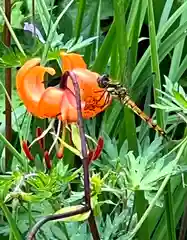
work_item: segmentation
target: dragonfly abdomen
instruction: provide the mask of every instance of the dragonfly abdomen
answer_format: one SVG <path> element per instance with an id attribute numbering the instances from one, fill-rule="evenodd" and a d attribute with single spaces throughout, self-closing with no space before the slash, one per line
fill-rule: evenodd
<path id="1" fill-rule="evenodd" d="M 130 108 L 135 113 L 144 121 L 152 128 L 161 135 L 164 136 L 165 136 L 165 132 L 164 131 L 159 125 L 154 123 L 152 119 L 152 118 L 147 115 L 136 105 L 134 101 L 132 101 L 130 97 L 128 95 L 126 96 L 125 96 L 123 100 L 123 104 L 124 104 Z"/>
<path id="2" fill-rule="evenodd" d="M 165 137 L 167 136 L 164 130 L 158 125 L 153 122 L 151 118 L 147 115 L 136 105 L 134 101 L 132 101 L 130 97 L 126 88 L 124 87 L 119 83 L 112 83 L 109 78 L 108 75 L 103 75 L 98 78 L 98 83 L 99 87 L 104 88 L 105 88 L 108 93 L 114 98 L 118 98 L 122 103 L 126 105 L 143 120 L 153 129 L 161 135 Z"/>

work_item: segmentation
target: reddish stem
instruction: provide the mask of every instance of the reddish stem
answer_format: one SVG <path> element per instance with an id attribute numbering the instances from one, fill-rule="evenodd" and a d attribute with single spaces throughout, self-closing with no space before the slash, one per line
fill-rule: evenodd
<path id="1" fill-rule="evenodd" d="M 74 87 L 76 100 L 77 105 L 78 123 L 81 141 L 81 150 L 83 158 L 83 163 L 84 179 L 84 183 L 85 201 L 86 203 L 89 208 L 90 210 L 91 208 L 91 213 L 88 219 L 88 221 L 90 228 L 91 233 L 94 240 L 99 240 L 100 238 L 99 234 L 91 206 L 90 187 L 89 172 L 88 157 L 86 143 L 86 139 L 84 129 L 82 114 L 81 109 L 81 104 L 80 89 L 78 83 L 76 74 L 72 71 L 67 71 L 69 72 L 64 73 L 65 77 L 66 80 L 68 76 L 69 75 L 72 81 Z"/>
<path id="2" fill-rule="evenodd" d="M 83 206 L 83 207 L 74 211 L 66 212 L 67 213 L 57 214 L 49 215 L 43 218 L 37 222 L 31 230 L 27 238 L 29 240 L 34 240 L 35 238 L 35 236 L 37 232 L 43 225 L 49 221 L 62 219 L 68 217 L 69 217 L 83 213 L 87 212 L 89 210 L 87 206 Z"/>

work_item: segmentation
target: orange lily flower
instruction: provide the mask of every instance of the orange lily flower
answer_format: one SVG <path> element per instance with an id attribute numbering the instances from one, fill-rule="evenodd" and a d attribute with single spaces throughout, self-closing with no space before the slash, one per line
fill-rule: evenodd
<path id="1" fill-rule="evenodd" d="M 40 118 L 53 118 L 58 117 L 60 120 L 69 122 L 69 123 L 77 121 L 77 117 L 76 100 L 74 94 L 74 89 L 71 81 L 69 78 L 66 88 L 62 89 L 54 87 L 49 87 L 45 90 L 44 81 L 44 75 L 46 72 L 51 75 L 55 75 L 55 71 L 53 68 L 41 66 L 40 63 L 40 58 L 35 58 L 26 62 L 19 70 L 16 77 L 16 84 L 19 95 L 27 109 L 31 113 L 36 116 Z M 82 103 L 82 108 L 83 118 L 89 118 L 93 117 L 105 109 L 111 102 L 105 103 L 106 95 L 105 90 L 98 87 L 97 80 L 99 74 L 90 71 L 86 69 L 86 65 L 83 59 L 80 55 L 72 53 L 68 54 L 62 51 L 60 55 L 61 56 L 63 65 L 62 67 L 63 71 L 72 70 L 76 74 L 79 84 Z"/>
<path id="2" fill-rule="evenodd" d="M 61 121 L 68 123 L 77 122 L 77 108 L 73 85 L 71 79 L 68 78 L 67 85 L 59 88 L 55 87 L 51 87 L 45 88 L 44 83 L 44 76 L 46 72 L 51 75 L 55 75 L 55 69 L 48 67 L 40 66 L 41 58 L 33 58 L 35 59 L 28 60 L 19 70 L 16 77 L 16 85 L 18 93 L 28 111 L 35 116 L 42 118 L 57 118 L 60 120 L 58 126 L 59 132 L 55 133 L 57 137 L 55 139 L 48 152 L 42 143 L 43 140 L 46 134 L 52 129 L 55 119 L 51 121 L 47 129 L 42 134 L 42 131 L 37 132 L 37 138 L 28 146 L 26 141 L 23 141 L 23 149 L 28 159 L 33 160 L 34 158 L 30 151 L 32 145 L 38 140 L 41 149 L 44 153 L 44 157 L 47 168 L 51 168 L 50 154 L 55 144 L 57 143 L 61 127 Z M 76 75 L 80 90 L 82 114 L 83 114 L 83 118 L 89 118 L 93 117 L 105 109 L 111 103 L 111 97 L 106 103 L 107 93 L 104 89 L 99 87 L 97 81 L 99 74 L 90 71 L 86 69 L 86 65 L 83 59 L 80 55 L 72 53 L 68 54 L 64 52 L 61 52 L 63 74 L 66 71 L 73 71 Z M 63 148 L 60 144 L 57 154 L 59 158 L 59 151 L 62 158 L 64 154 L 60 152 Z"/>

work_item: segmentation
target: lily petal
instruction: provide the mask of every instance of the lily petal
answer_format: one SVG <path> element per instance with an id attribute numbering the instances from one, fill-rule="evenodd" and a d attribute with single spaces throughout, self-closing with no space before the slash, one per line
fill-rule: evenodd
<path id="1" fill-rule="evenodd" d="M 61 51 L 60 54 L 62 62 L 62 72 L 69 71 L 70 71 L 76 68 L 81 68 L 86 69 L 87 67 L 87 66 L 83 59 L 81 55 L 73 53 L 68 53 Z"/>
<path id="2" fill-rule="evenodd" d="M 83 112 L 82 111 L 83 117 L 83 118 L 87 118 L 87 119 L 95 116 L 99 113 L 105 110 L 111 103 L 112 99 L 105 90 L 105 89 L 99 87 L 97 81 L 98 77 L 100 76 L 98 73 L 90 71 L 86 69 L 77 68 L 72 71 L 76 74 L 79 85 L 81 92 L 81 100 L 85 102 L 85 106 Z M 70 79 L 68 79 L 68 88 L 72 90 L 74 93 L 74 90 L 73 85 Z M 106 99 L 107 97 L 108 95 L 108 100 Z"/>
<path id="3" fill-rule="evenodd" d="M 40 99 L 37 106 L 37 115 L 38 115 L 42 118 L 50 118 L 57 117 L 57 115 L 61 114 L 61 107 L 64 95 L 64 91 L 60 89 L 58 89 L 54 87 L 50 87 L 46 89 L 45 90 L 40 98 Z"/>
<path id="4" fill-rule="evenodd" d="M 52 75 L 56 74 L 55 73 L 55 70 L 53 68 L 49 68 L 40 66 L 35 66 L 40 63 L 40 59 L 39 58 L 35 58 L 28 61 L 20 68 L 17 74 L 16 79 L 16 85 L 18 93 L 28 111 L 35 115 L 37 114 L 37 106 L 40 99 L 45 90 L 44 83 L 43 84 L 44 78 L 44 74 L 47 72 Z"/>
<path id="5" fill-rule="evenodd" d="M 78 117 L 77 114 L 77 106 L 75 96 L 72 92 L 71 90 L 67 89 L 65 90 L 66 94 L 64 96 L 63 101 L 61 107 L 61 117 L 62 121 L 66 121 L 70 123 L 75 122 L 77 122 Z"/>

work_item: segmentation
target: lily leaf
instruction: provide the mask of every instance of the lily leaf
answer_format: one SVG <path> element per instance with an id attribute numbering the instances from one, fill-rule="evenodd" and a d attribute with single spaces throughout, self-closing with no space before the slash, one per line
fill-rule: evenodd
<path id="1" fill-rule="evenodd" d="M 88 219 L 89 216 L 91 211 L 90 210 L 86 212 L 81 214 L 78 214 L 74 216 L 64 218 L 60 220 L 57 221 L 60 221 L 69 222 L 86 221 L 84 220 Z M 82 208 L 84 206 L 80 205 L 76 205 L 78 206 L 72 206 L 63 208 L 57 211 L 55 214 L 59 214 L 66 213 L 68 212 L 77 210 Z"/>

